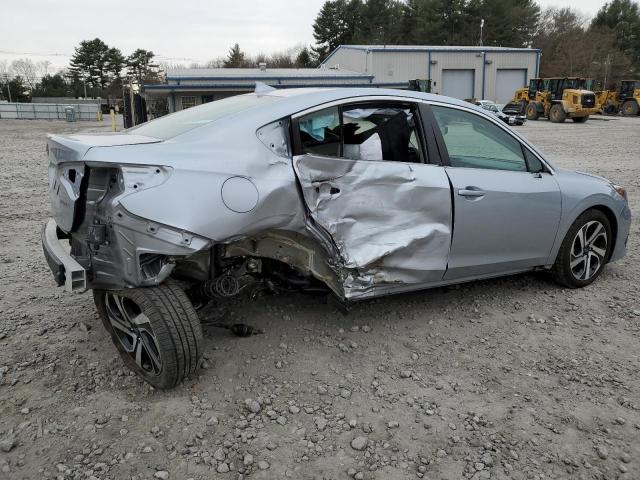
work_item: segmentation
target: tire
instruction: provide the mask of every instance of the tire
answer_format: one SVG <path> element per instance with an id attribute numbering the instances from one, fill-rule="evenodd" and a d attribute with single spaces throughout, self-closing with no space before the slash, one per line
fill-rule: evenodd
<path id="1" fill-rule="evenodd" d="M 550 120 L 554 123 L 563 123 L 566 119 L 566 114 L 561 104 L 556 103 L 550 108 L 549 115 Z"/>
<path id="2" fill-rule="evenodd" d="M 147 382 L 159 389 L 170 389 L 182 382 L 186 377 L 196 371 L 202 354 L 203 335 L 199 319 L 195 310 L 185 293 L 175 282 L 169 280 L 159 286 L 111 291 L 94 290 L 93 294 L 96 306 L 103 323 L 125 364 Z"/>
<path id="3" fill-rule="evenodd" d="M 576 123 L 586 123 L 589 118 L 589 116 L 585 116 L 583 117 L 573 117 L 572 120 Z"/>
<path id="4" fill-rule="evenodd" d="M 627 100 L 623 105 L 621 110 L 623 115 L 626 116 L 634 116 L 638 115 L 640 108 L 638 104 L 635 100 Z"/>
<path id="5" fill-rule="evenodd" d="M 604 114 L 607 115 L 615 115 L 616 113 L 616 109 L 615 105 L 612 104 L 608 102 L 604 108 Z"/>
<path id="6" fill-rule="evenodd" d="M 601 273 L 609 257 L 613 243 L 611 227 L 608 219 L 605 214 L 598 210 L 593 209 L 585 212 L 578 217 L 568 231 L 562 243 L 552 270 L 553 277 L 556 282 L 566 287 L 573 288 L 580 288 L 591 284 Z M 585 238 L 591 244 L 584 242 Z M 584 232 L 585 236 L 579 236 Z"/>
<path id="7" fill-rule="evenodd" d="M 529 120 L 536 120 L 539 118 L 539 114 L 538 110 L 537 105 L 535 102 L 531 102 L 527 105 L 526 110 L 526 118 Z"/>

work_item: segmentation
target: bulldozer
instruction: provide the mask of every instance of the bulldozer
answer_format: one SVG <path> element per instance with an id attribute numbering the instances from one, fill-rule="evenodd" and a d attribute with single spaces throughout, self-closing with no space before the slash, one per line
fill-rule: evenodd
<path id="1" fill-rule="evenodd" d="M 597 102 L 600 107 L 603 114 L 614 115 L 621 113 L 625 116 L 635 116 L 640 115 L 640 80 L 622 80 L 616 90 L 604 90 L 596 92 Z"/>
<path id="2" fill-rule="evenodd" d="M 512 102 L 520 102 L 525 109 L 527 120 L 534 120 L 545 117 L 556 123 L 561 123 L 570 118 L 577 123 L 583 123 L 587 121 L 590 115 L 597 113 L 599 109 L 596 103 L 596 95 L 591 91 L 586 89 L 586 80 L 578 77 L 556 77 L 552 78 L 535 78 L 530 80 L 529 86 L 516 91 Z"/>

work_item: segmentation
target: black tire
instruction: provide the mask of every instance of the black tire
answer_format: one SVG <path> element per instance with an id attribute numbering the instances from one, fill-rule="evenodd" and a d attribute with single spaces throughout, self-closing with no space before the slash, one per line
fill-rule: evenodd
<path id="1" fill-rule="evenodd" d="M 551 271 L 554 279 L 558 283 L 566 287 L 573 288 L 580 288 L 591 284 L 601 273 L 610 256 L 611 249 L 613 246 L 613 240 L 610 222 L 604 213 L 598 210 L 592 209 L 585 212 L 578 217 L 568 231 L 562 243 Z M 572 260 L 583 255 L 583 253 L 577 253 L 575 242 L 578 241 L 577 236 L 582 228 L 594 222 L 599 223 L 603 228 L 606 235 L 606 244 L 604 249 L 602 243 L 597 243 L 597 248 L 603 251 L 602 259 L 598 263 L 597 268 L 590 269 L 588 277 L 579 274 L 580 270 L 580 262 L 576 265 L 574 270 L 571 265 Z M 585 271 L 587 271 L 587 265 L 585 262 Z"/>
<path id="2" fill-rule="evenodd" d="M 623 115 L 626 116 L 635 116 L 639 114 L 640 107 L 639 106 L 637 101 L 633 100 L 627 100 L 623 105 L 621 110 Z"/>
<path id="3" fill-rule="evenodd" d="M 585 116 L 583 117 L 573 117 L 572 120 L 576 123 L 586 123 L 589 118 L 589 116 Z"/>
<path id="4" fill-rule="evenodd" d="M 539 113 L 536 102 L 531 102 L 527 105 L 526 110 L 526 118 L 529 120 L 537 120 L 539 117 Z"/>
<path id="5" fill-rule="evenodd" d="M 567 116 L 562 105 L 557 103 L 552 105 L 549 112 L 549 117 L 552 123 L 562 123 L 566 120 Z"/>
<path id="6" fill-rule="evenodd" d="M 196 371 L 201 358 L 203 338 L 201 325 L 196 312 L 184 291 L 173 281 L 169 280 L 159 286 L 111 291 L 94 290 L 93 294 L 96 307 L 106 329 L 109 333 L 125 364 L 143 379 L 158 389 L 170 389 L 182 382 L 186 377 Z M 131 321 L 131 317 L 143 320 Z"/>

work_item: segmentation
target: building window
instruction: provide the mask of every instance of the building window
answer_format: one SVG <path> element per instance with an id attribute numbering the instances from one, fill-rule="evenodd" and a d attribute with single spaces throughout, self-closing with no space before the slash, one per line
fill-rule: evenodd
<path id="1" fill-rule="evenodd" d="M 181 103 L 182 109 L 185 109 L 190 108 L 196 106 L 196 97 L 194 96 L 182 96 L 181 99 Z"/>

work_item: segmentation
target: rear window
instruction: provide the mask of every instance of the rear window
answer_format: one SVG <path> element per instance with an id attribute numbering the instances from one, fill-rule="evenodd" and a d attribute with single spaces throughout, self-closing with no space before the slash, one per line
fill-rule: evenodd
<path id="1" fill-rule="evenodd" d="M 148 136 L 165 140 L 181 134 L 187 131 L 227 116 L 229 116 L 254 107 L 270 103 L 280 98 L 266 95 L 260 96 L 250 94 L 234 96 L 177 112 L 126 130 L 126 133 Z"/>

